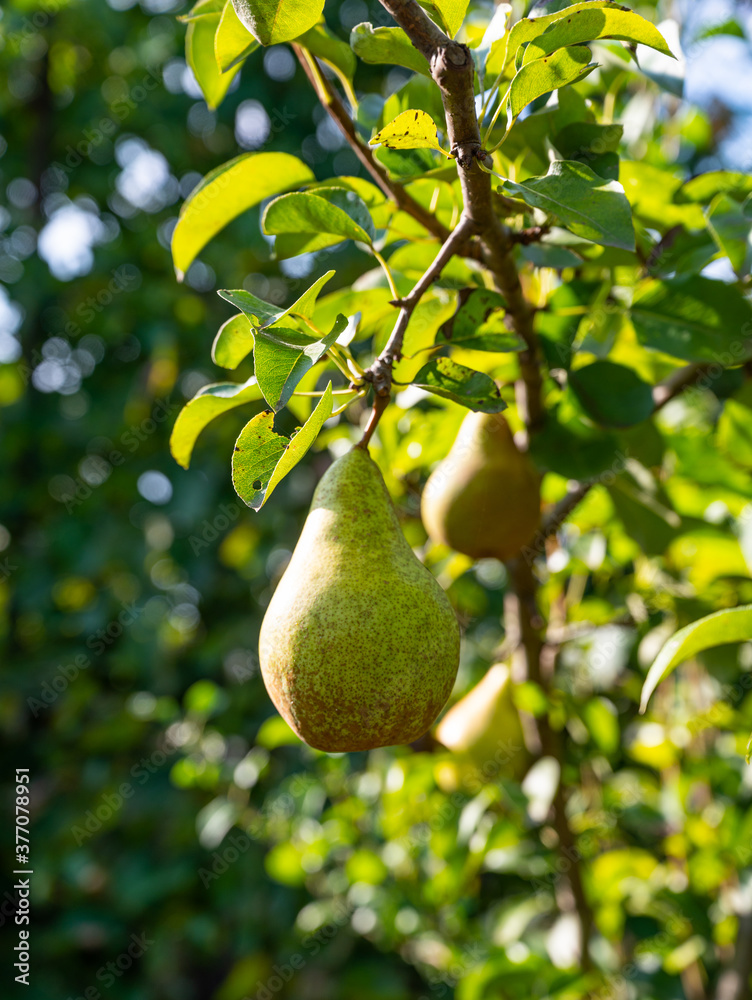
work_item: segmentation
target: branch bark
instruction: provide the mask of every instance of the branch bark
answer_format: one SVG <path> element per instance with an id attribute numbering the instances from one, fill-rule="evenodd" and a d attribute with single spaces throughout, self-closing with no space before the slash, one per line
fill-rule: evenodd
<path id="1" fill-rule="evenodd" d="M 513 254 L 514 244 L 510 231 L 500 220 L 495 212 L 491 175 L 481 169 L 480 163 L 485 159 L 475 107 L 474 86 L 474 61 L 468 47 L 449 38 L 427 15 L 415 0 L 381 0 L 382 5 L 406 33 L 414 46 L 428 61 L 432 76 L 440 91 L 446 116 L 448 137 L 452 151 L 456 158 L 464 205 L 464 214 L 473 224 L 480 240 L 482 259 L 492 274 L 497 288 L 504 297 L 512 326 L 527 346 L 519 355 L 521 377 L 517 391 L 518 401 L 528 432 L 533 433 L 542 426 L 544 415 L 538 346 L 533 326 L 534 310 L 525 298 Z"/>
<path id="2" fill-rule="evenodd" d="M 709 366 L 701 363 L 691 363 L 677 370 L 653 388 L 654 414 L 687 389 L 691 388 L 704 373 L 708 370 Z M 553 534 L 576 508 L 597 482 L 592 481 L 578 484 L 571 490 L 547 513 L 542 522 L 541 531 L 544 537 Z"/>
<path id="3" fill-rule="evenodd" d="M 480 239 L 483 260 L 504 298 L 512 326 L 525 343 L 526 349 L 519 355 L 520 377 L 516 385 L 518 407 L 528 434 L 535 433 L 543 425 L 544 415 L 538 345 L 533 325 L 534 310 L 525 298 L 513 254 L 515 238 L 495 213 L 491 176 L 480 167 L 486 155 L 482 148 L 474 95 L 474 64 L 469 48 L 448 38 L 428 17 L 415 0 L 380 0 L 429 63 L 432 76 L 440 90 L 446 115 L 448 138 L 456 161 L 464 202 L 463 218 L 472 226 Z M 547 686 L 541 667 L 544 650 L 542 635 L 544 623 L 537 606 L 537 584 L 532 567 L 521 560 L 513 560 L 509 566 L 512 593 L 508 602 L 508 632 L 519 637 L 522 672 L 531 680 Z M 564 785 L 560 780 L 554 805 L 555 821 L 561 853 L 570 865 L 569 879 L 581 926 L 583 970 L 589 968 L 588 943 L 593 924 L 592 915 L 585 893 L 574 836 L 567 821 Z M 541 751 L 556 758 L 563 774 L 563 747 L 545 718 L 537 724 Z M 385 365 L 390 367 L 393 356 L 391 338 L 382 356 Z M 408 318 L 401 315 L 392 338 L 402 335 Z"/>
<path id="4" fill-rule="evenodd" d="M 441 248 L 433 262 L 416 284 L 406 298 L 394 303 L 401 308 L 393 331 L 383 350 L 367 373 L 377 395 L 388 396 L 391 389 L 391 376 L 393 364 L 400 359 L 405 332 L 413 312 L 424 294 L 437 279 L 448 262 L 458 252 L 457 248 L 471 235 L 475 227 L 473 223 L 467 216 L 463 215 L 455 229 Z"/>
<path id="5" fill-rule="evenodd" d="M 399 184 L 392 182 L 389 178 L 386 170 L 376 161 L 370 148 L 364 145 L 358 135 L 351 117 L 332 84 L 321 71 L 317 60 L 313 56 L 309 57 L 319 69 L 319 79 L 317 79 L 300 45 L 293 43 L 292 47 L 299 61 L 322 105 L 339 128 L 358 159 L 384 193 L 388 197 L 403 211 L 410 215 L 433 235 L 443 242 L 450 236 L 450 231 L 427 209 L 421 205 Z M 477 256 L 468 248 L 468 256 Z M 321 93 L 321 84 L 324 88 L 326 93 Z"/>

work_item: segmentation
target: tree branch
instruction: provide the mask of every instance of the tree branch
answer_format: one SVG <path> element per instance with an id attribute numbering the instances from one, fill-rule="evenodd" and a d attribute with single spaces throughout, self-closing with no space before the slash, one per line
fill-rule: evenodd
<path id="1" fill-rule="evenodd" d="M 559 528 L 589 492 L 594 484 L 592 481 L 578 484 L 572 489 L 543 517 L 541 528 L 542 533 L 545 538 L 556 532 Z"/>
<path id="2" fill-rule="evenodd" d="M 457 249 L 474 230 L 474 225 L 468 217 L 463 214 L 457 226 L 440 249 L 435 259 L 413 288 L 407 297 L 394 303 L 399 306 L 400 310 L 396 324 L 390 337 L 382 352 L 368 371 L 369 380 L 373 382 L 374 388 L 378 395 L 388 395 L 390 391 L 392 365 L 400 360 L 404 336 L 411 316 L 422 297 L 433 283 L 437 280 L 446 264 L 457 253 Z"/>
<path id="3" fill-rule="evenodd" d="M 443 242 L 448 238 L 450 231 L 429 211 L 421 205 L 400 185 L 391 181 L 386 170 L 376 161 L 370 148 L 361 142 L 351 118 L 332 84 L 320 70 L 318 62 L 314 56 L 307 54 L 299 44 L 293 43 L 292 46 L 299 61 L 322 105 L 339 128 L 361 163 L 381 189 L 400 209 L 410 215 L 433 235 Z M 311 62 L 319 69 L 319 80 L 312 69 Z M 479 256 L 468 249 L 468 256 Z"/>
<path id="4" fill-rule="evenodd" d="M 429 63 L 432 76 L 440 90 L 446 116 L 448 138 L 456 158 L 464 205 L 463 215 L 474 227 L 482 246 L 483 261 L 493 276 L 495 284 L 504 297 L 513 328 L 527 346 L 519 355 L 520 375 L 516 388 L 518 407 L 529 435 L 541 428 L 545 417 L 538 346 L 533 324 L 534 310 L 524 295 L 513 253 L 514 241 L 511 232 L 496 215 L 490 174 L 479 166 L 487 156 L 482 147 L 474 96 L 474 64 L 469 48 L 448 38 L 427 16 L 416 0 L 380 0 Z M 507 630 L 520 638 L 519 656 L 523 675 L 547 688 L 547 679 L 542 676 L 543 631 L 544 623 L 537 606 L 537 582 L 531 565 L 518 558 L 509 563 L 511 590 L 508 603 Z M 593 924 L 592 913 L 585 895 L 574 837 L 567 821 L 564 786 L 560 780 L 554 805 L 555 823 L 561 852 L 570 865 L 569 878 L 581 925 L 583 970 L 589 968 L 588 942 Z M 540 747 L 558 761 L 563 775 L 563 749 L 545 716 L 538 723 Z M 400 318 L 392 336 L 399 335 Z"/>
<path id="5" fill-rule="evenodd" d="M 698 380 L 700 376 L 706 372 L 709 366 L 701 363 L 692 363 L 673 372 L 663 381 L 653 388 L 653 401 L 656 412 Z"/>
<path id="6" fill-rule="evenodd" d="M 558 647 L 543 640 L 544 621 L 537 604 L 537 584 L 532 564 L 519 557 L 506 563 L 512 589 L 509 599 L 505 604 L 505 619 L 509 619 L 507 630 L 511 627 L 521 641 L 517 651 L 518 657 L 515 680 L 528 680 L 537 684 L 547 696 L 550 685 L 550 677 Z M 559 764 L 560 775 L 553 803 L 553 823 L 558 839 L 558 848 L 563 860 L 567 863 L 567 874 L 581 929 L 581 963 L 586 972 L 591 966 L 588 946 L 594 922 L 593 914 L 585 892 L 581 868 L 581 857 L 566 814 L 566 791 L 564 783 L 564 749 L 561 737 L 551 726 L 545 713 L 535 723 L 540 755 L 552 757 Z M 547 659 L 549 670 L 544 672 L 543 664 Z"/>
<path id="7" fill-rule="evenodd" d="M 676 370 L 653 388 L 654 414 L 693 385 L 708 370 L 709 365 L 698 363 L 692 363 Z M 596 483 L 596 480 L 578 484 L 565 495 L 543 518 L 541 532 L 544 538 L 556 532 L 566 519 L 576 508 Z"/>
<path id="8" fill-rule="evenodd" d="M 445 266 L 457 251 L 457 247 L 472 233 L 474 227 L 471 221 L 463 215 L 454 231 L 450 235 L 439 251 L 435 259 L 413 288 L 407 297 L 394 303 L 400 308 L 397 320 L 387 343 L 377 359 L 364 375 L 366 381 L 370 381 L 374 388 L 374 402 L 371 417 L 359 445 L 366 447 L 390 398 L 393 366 L 400 358 L 405 333 L 411 317 L 422 297 L 433 283 L 437 280 Z"/>
<path id="9" fill-rule="evenodd" d="M 534 310 L 524 297 L 513 253 L 514 243 L 509 229 L 501 223 L 494 209 L 491 175 L 479 167 L 486 154 L 482 149 L 474 95 L 474 62 L 468 47 L 449 38 L 427 15 L 416 0 L 381 0 L 382 5 L 407 34 L 415 48 L 423 54 L 429 63 L 432 77 L 439 88 L 446 116 L 448 138 L 456 160 L 463 197 L 463 213 L 473 224 L 481 242 L 483 262 L 492 273 L 496 286 L 505 298 L 507 311 L 514 329 L 526 344 L 526 350 L 519 354 L 521 378 L 517 392 L 521 413 L 529 433 L 542 427 L 544 414 L 537 342 L 533 326 Z"/>

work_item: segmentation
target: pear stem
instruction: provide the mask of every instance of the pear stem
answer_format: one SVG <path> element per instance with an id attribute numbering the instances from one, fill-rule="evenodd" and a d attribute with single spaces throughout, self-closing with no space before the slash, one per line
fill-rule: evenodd
<path id="1" fill-rule="evenodd" d="M 374 396 L 373 407 L 367 424 L 362 437 L 356 447 L 367 450 L 368 446 L 380 419 L 389 402 L 390 398 L 388 394 L 382 396 L 375 392 Z"/>

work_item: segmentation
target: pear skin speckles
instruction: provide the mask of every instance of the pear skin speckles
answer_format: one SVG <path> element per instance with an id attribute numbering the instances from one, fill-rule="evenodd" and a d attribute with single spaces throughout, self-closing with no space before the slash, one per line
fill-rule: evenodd
<path id="1" fill-rule="evenodd" d="M 289 564 L 271 600 L 262 625 L 259 644 L 262 675 L 272 701 L 295 732 L 313 747 L 330 752 L 352 751 L 412 742 L 424 734 L 438 715 L 452 690 L 459 661 L 460 632 L 452 607 L 437 581 L 415 556 L 404 537 L 381 473 L 365 449 L 355 448 L 332 464 L 318 485 L 306 523 Z"/>

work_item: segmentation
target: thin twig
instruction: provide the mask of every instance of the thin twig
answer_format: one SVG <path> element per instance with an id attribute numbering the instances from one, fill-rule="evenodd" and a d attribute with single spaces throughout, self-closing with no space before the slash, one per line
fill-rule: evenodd
<path id="1" fill-rule="evenodd" d="M 389 395 L 381 395 L 374 393 L 373 407 L 367 424 L 361 439 L 356 447 L 367 449 L 368 446 L 382 414 L 389 402 Z"/>
<path id="2" fill-rule="evenodd" d="M 654 414 L 663 407 L 695 384 L 698 378 L 708 370 L 708 364 L 692 363 L 676 370 L 669 376 L 653 388 Z M 546 537 L 556 532 L 598 481 L 578 483 L 542 518 L 541 534 Z"/>
<path id="3" fill-rule="evenodd" d="M 353 122 L 332 84 L 322 72 L 315 57 L 311 56 L 300 45 L 293 43 L 292 47 L 302 67 L 313 87 L 322 105 L 339 128 L 361 163 L 384 193 L 388 197 L 403 211 L 410 215 L 434 236 L 443 241 L 448 237 L 449 231 L 435 216 L 421 205 L 400 185 L 391 181 L 385 169 L 376 161 L 370 148 L 364 145 L 358 135 Z M 318 72 L 318 77 L 312 66 L 313 62 Z M 474 256 L 471 250 L 467 255 Z"/>
<path id="4" fill-rule="evenodd" d="M 541 533 L 546 537 L 556 532 L 559 528 L 589 492 L 594 484 L 593 482 L 578 483 L 575 488 L 571 489 L 543 518 L 541 526 Z"/>
<path id="5" fill-rule="evenodd" d="M 653 401 L 656 412 L 699 379 L 700 376 L 706 372 L 709 366 L 701 363 L 692 363 L 675 371 L 662 382 L 653 388 Z"/>
<path id="6" fill-rule="evenodd" d="M 544 236 L 551 230 L 549 224 L 544 224 L 513 232 L 511 235 L 512 242 L 522 245 L 527 245 L 541 241 Z"/>
<path id="7" fill-rule="evenodd" d="M 368 372 L 368 378 L 373 383 L 376 394 L 381 396 L 390 394 L 392 367 L 400 358 L 405 333 L 411 317 L 422 297 L 433 283 L 437 280 L 443 269 L 456 252 L 458 247 L 465 241 L 475 228 L 473 223 L 467 216 L 463 215 L 454 231 L 450 235 L 439 251 L 435 259 L 413 288 L 407 297 L 394 302 L 400 309 L 393 331 L 386 345 Z"/>

